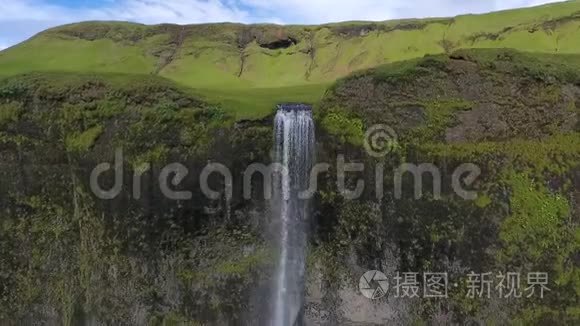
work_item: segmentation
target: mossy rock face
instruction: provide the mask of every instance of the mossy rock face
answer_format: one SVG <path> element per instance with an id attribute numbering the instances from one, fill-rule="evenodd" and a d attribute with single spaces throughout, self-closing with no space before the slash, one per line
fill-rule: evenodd
<path id="1" fill-rule="evenodd" d="M 0 79 L 0 238 L 0 323 L 27 323 L 38 320 L 64 325 L 73 325 L 93 321 L 114 324 L 170 323 L 174 320 L 195 323 L 239 320 L 246 312 L 248 292 L 267 280 L 257 277 L 269 269 L 270 258 L 261 234 L 252 223 L 263 223 L 257 206 L 243 199 L 241 186 L 234 189 L 234 198 L 210 200 L 202 194 L 199 185 L 199 173 L 208 162 L 219 162 L 231 168 L 237 186 L 241 184 L 243 168 L 254 161 L 265 161 L 269 158 L 272 130 L 254 121 L 239 126 L 220 109 L 207 104 L 188 89 L 160 77 L 123 75 L 38 73 Z M 103 163 L 113 164 L 119 148 L 123 154 L 122 191 L 112 200 L 100 200 L 92 190 L 89 180 L 93 169 Z M 177 190 L 192 190 L 192 200 L 177 201 L 166 198 L 160 189 L 159 177 L 163 167 L 172 162 L 182 163 L 190 172 Z M 104 173 L 97 182 L 105 189 L 114 184 L 114 173 Z M 223 183 L 219 176 L 210 178 L 210 184 L 219 190 Z M 134 189 L 135 172 L 139 177 L 141 188 Z"/>
<path id="2" fill-rule="evenodd" d="M 580 79 L 574 70 L 565 68 L 565 59 L 561 58 L 559 71 L 551 63 L 559 57 L 534 58 L 530 55 L 509 50 L 460 51 L 450 56 L 438 56 L 390 65 L 359 73 L 338 82 L 322 105 L 323 109 L 341 108 L 350 114 L 358 115 L 370 123 L 385 123 L 406 135 L 418 127 L 439 128 L 438 138 L 425 140 L 453 143 L 508 140 L 513 139 L 539 139 L 556 134 L 577 131 L 579 109 L 575 106 L 580 96 L 580 89 L 577 85 Z"/>
<path id="3" fill-rule="evenodd" d="M 444 269 L 459 287 L 451 290 L 446 304 L 457 323 L 470 318 L 498 324 L 516 321 L 523 323 L 571 323 L 579 317 L 573 308 L 580 279 L 576 276 L 577 264 L 571 262 L 580 248 L 577 199 L 580 165 L 580 134 L 577 103 L 580 97 L 578 70 L 563 57 L 522 53 L 515 50 L 463 50 L 452 54 L 396 63 L 357 73 L 339 81 L 331 88 L 317 109 L 318 133 L 324 147 L 319 155 L 333 163 L 337 154 L 345 154 L 348 161 L 365 163 L 366 170 L 357 176 L 364 179 L 367 191 L 356 201 L 343 200 L 334 182 L 325 183 L 320 192 L 320 215 L 317 252 L 328 253 L 318 263 L 330 271 L 342 266 L 335 280 L 356 279 L 358 271 L 377 269 L 422 272 Z M 539 270 L 549 273 L 555 295 L 543 301 L 530 299 L 515 303 L 491 300 L 470 300 L 465 297 L 465 271 L 489 272 L 514 268 L 524 274 Z M 395 195 L 394 171 L 404 163 L 417 164 L 432 163 L 441 174 L 442 198 L 436 198 L 431 176 L 424 177 L 423 196 L 415 200 L 414 180 L 409 174 L 403 178 L 402 196 Z M 397 146 L 383 158 L 370 157 L 362 147 L 365 131 L 376 124 L 388 125 L 398 133 Z M 464 163 L 476 164 L 482 173 L 468 188 L 477 192 L 476 200 L 464 200 L 453 190 L 451 176 Z M 412 315 L 418 320 L 431 321 L 438 309 L 427 301 L 411 307 Z M 374 187 L 378 180 L 373 170 L 379 162 L 385 166 L 383 199 L 377 201 Z M 328 288 L 326 309 L 341 307 L 337 289 Z M 358 179 L 352 174 L 346 180 L 348 189 L 354 189 Z M 501 302 L 501 313 L 493 306 Z M 361 210 L 361 204 L 375 208 Z M 322 219 L 334 215 L 336 219 Z"/>
<path id="4" fill-rule="evenodd" d="M 266 287 L 274 259 L 264 238 L 267 222 L 263 199 L 246 200 L 241 197 L 243 171 L 251 162 L 269 162 L 272 145 L 271 119 L 235 121 L 219 108 L 206 103 L 196 92 L 157 76 L 110 74 L 33 73 L 0 79 L 0 271 L 0 322 L 46 320 L 68 325 L 97 320 L 111 324 L 229 324 L 253 319 L 261 305 L 253 290 Z M 320 184 L 313 216 L 312 254 L 308 262 L 320 272 L 325 285 L 321 306 L 332 314 L 332 321 L 344 321 L 343 300 L 344 280 L 359 280 L 359 272 L 391 266 L 401 271 L 447 271 L 458 286 L 444 302 L 454 322 L 460 323 L 473 316 L 498 324 L 515 321 L 574 324 L 578 285 L 576 257 L 578 250 L 578 194 L 580 159 L 578 71 L 568 57 L 530 54 L 504 50 L 461 51 L 388 65 L 357 73 L 334 84 L 315 111 L 320 162 L 334 163 L 338 155 L 368 164 L 362 176 L 371 190 L 378 181 L 372 167 L 383 162 L 385 197 L 377 201 L 369 190 L 359 200 L 345 200 L 337 189 L 334 166 Z M 506 266 L 551 273 L 552 293 L 562 293 L 542 301 L 527 300 L 514 305 L 500 302 L 501 315 L 486 301 L 465 299 L 461 277 L 466 269 L 480 272 L 505 270 Z M 413 179 L 404 178 L 402 198 L 394 196 L 392 171 L 402 163 L 426 163 L 440 166 L 444 186 L 440 200 L 429 189 L 433 182 L 426 180 L 423 198 L 413 199 Z M 122 148 L 125 156 L 123 191 L 115 200 L 99 201 L 89 189 L 90 172 L 98 163 L 113 162 L 116 148 Z M 227 24 L 195 27 L 203 31 L 236 30 L 224 36 L 238 52 L 239 32 L 250 28 L 249 38 L 271 42 L 294 38 L 299 42 L 286 49 L 303 46 L 313 31 L 324 31 L 328 26 L 302 33 L 291 27 L 247 27 Z M 234 179 L 234 198 L 207 199 L 199 190 L 199 172 L 209 162 L 219 162 L 231 168 Z M 162 168 L 170 162 L 184 163 L 191 171 L 176 190 L 192 190 L 192 201 L 168 201 L 156 183 Z M 365 130 L 375 124 L 387 124 L 398 133 L 398 144 L 385 159 L 370 158 L 363 149 Z M 471 187 L 480 197 L 471 202 L 458 198 L 449 185 L 454 168 L 467 162 L 479 165 L 483 173 Z M 439 308 L 430 301 L 411 307 L 407 320 L 431 321 Z M 116 38 L 116 28 L 91 31 L 87 28 L 82 38 Z M 135 171 L 140 172 L 143 189 L 137 200 L 133 188 Z M 348 41 L 351 33 L 367 33 L 368 25 L 338 35 Z M 156 26 L 155 32 L 180 33 L 172 26 Z M 212 189 L 223 189 L 223 179 L 210 178 Z M 400 27 L 405 31 L 428 29 L 429 25 Z M 113 185 L 113 175 L 104 175 L 102 185 Z M 350 189 L 358 182 L 354 175 L 345 180 Z M 134 35 L 151 35 L 136 26 Z M 197 37 L 192 29 L 184 29 L 189 37 Z M 265 48 L 258 51 L 284 51 Z"/>

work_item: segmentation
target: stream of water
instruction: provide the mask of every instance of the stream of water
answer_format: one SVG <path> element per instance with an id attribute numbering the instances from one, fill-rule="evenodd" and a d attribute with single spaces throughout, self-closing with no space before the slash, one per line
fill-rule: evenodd
<path id="1" fill-rule="evenodd" d="M 277 162 L 286 167 L 288 172 L 288 179 L 279 175 L 275 178 L 273 208 L 275 220 L 279 253 L 273 295 L 273 306 L 270 321 L 272 326 L 294 326 L 302 324 L 304 299 L 304 284 L 305 264 L 309 211 L 309 201 L 298 197 L 299 192 L 308 188 L 309 178 L 314 158 L 315 137 L 314 124 L 310 107 L 305 105 L 292 104 L 290 105 L 280 105 L 275 119 L 275 153 Z"/>

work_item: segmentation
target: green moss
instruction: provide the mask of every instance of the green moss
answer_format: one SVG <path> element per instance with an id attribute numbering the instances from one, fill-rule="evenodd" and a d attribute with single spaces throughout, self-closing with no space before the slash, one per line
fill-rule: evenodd
<path id="1" fill-rule="evenodd" d="M 201 326 L 205 324 L 197 321 L 192 320 L 187 317 L 175 312 L 173 312 L 163 316 L 156 316 L 152 318 L 149 322 L 148 326 Z"/>
<path id="2" fill-rule="evenodd" d="M 535 271 L 548 273 L 550 282 L 548 287 L 552 291 L 543 299 L 532 299 L 535 304 L 521 304 L 517 319 L 521 324 L 528 324 L 541 320 L 548 323 L 561 322 L 566 324 L 578 318 L 577 303 L 574 299 L 580 292 L 580 275 L 574 266 L 570 262 L 580 249 L 580 244 L 578 240 L 579 228 L 570 222 L 571 207 L 569 202 L 560 193 L 551 193 L 542 185 L 532 179 L 527 175 L 522 173 L 508 172 L 505 179 L 511 190 L 510 199 L 510 205 L 511 215 L 501 223 L 500 237 L 502 244 L 502 248 L 499 253 L 499 263 L 503 266 L 512 266 L 525 271 Z"/>
<path id="3" fill-rule="evenodd" d="M 67 137 L 65 143 L 67 151 L 71 152 L 84 153 L 90 150 L 103 131 L 103 126 L 95 126 L 79 134 L 75 134 Z"/>
<path id="4" fill-rule="evenodd" d="M 475 201 L 474 202 L 476 206 L 480 208 L 484 208 L 492 204 L 492 200 L 489 196 L 485 195 L 479 195 Z"/>
<path id="5" fill-rule="evenodd" d="M 241 258 L 231 262 L 226 262 L 222 263 L 216 267 L 215 272 L 222 274 L 229 277 L 238 276 L 247 276 L 252 272 L 250 271 L 256 270 L 259 266 L 263 265 L 266 260 L 271 257 L 268 255 L 266 251 L 259 251 L 261 252 Z"/>
<path id="6" fill-rule="evenodd" d="M 26 144 L 35 144 L 36 142 L 25 136 L 21 135 L 14 135 L 3 132 L 0 132 L 0 143 L 5 144 L 15 144 L 19 146 Z"/>
<path id="7" fill-rule="evenodd" d="M 446 100 L 442 99 L 418 104 L 425 108 L 426 119 L 424 125 L 411 131 L 409 138 L 409 141 L 416 144 L 420 144 L 436 140 L 443 140 L 446 130 L 453 125 L 456 121 L 455 117 L 457 112 L 470 110 L 474 104 L 462 99 L 452 99 Z"/>
<path id="8" fill-rule="evenodd" d="M 563 223 L 570 213 L 570 208 L 567 200 L 560 195 L 549 193 L 524 174 L 510 174 L 506 180 L 511 188 L 510 206 L 513 214 L 503 222 L 500 237 L 506 245 L 506 256 L 523 256 L 532 261 L 539 259 L 548 250 L 556 247 L 564 240 L 565 236 L 562 232 Z"/>
<path id="9" fill-rule="evenodd" d="M 182 270 L 179 274 L 180 278 L 187 282 L 193 282 L 206 285 L 204 286 L 215 286 L 219 285 L 220 280 L 224 278 L 240 278 L 247 281 L 251 276 L 253 271 L 254 271 L 265 265 L 268 261 L 272 259 L 271 253 L 262 248 L 252 254 L 239 257 L 224 257 L 210 266 L 203 269 Z"/>
<path id="10" fill-rule="evenodd" d="M 263 246 L 260 240 L 247 228 L 220 228 L 209 230 L 207 235 L 198 237 L 191 253 L 196 258 L 186 265 L 182 265 L 177 274 L 181 280 L 187 284 L 195 284 L 207 290 L 211 289 L 215 290 L 229 287 L 222 280 L 234 280 L 239 285 L 238 289 L 253 282 L 255 272 L 267 266 L 274 260 L 272 250 Z M 244 248 L 252 248 L 246 253 Z M 229 298 L 233 300 L 240 298 Z"/>
<path id="11" fill-rule="evenodd" d="M 254 162 L 269 159 L 273 145 L 272 127 L 259 125 L 260 126 L 247 126 L 243 128 L 234 128 L 232 136 L 232 146 L 238 151 L 237 156 L 242 162 Z"/>
<path id="12" fill-rule="evenodd" d="M 3 128 L 11 123 L 17 122 L 19 120 L 22 113 L 23 112 L 21 103 L 17 102 L 10 102 L 6 104 L 0 104 L 0 128 Z"/>
<path id="13" fill-rule="evenodd" d="M 170 151 L 168 147 L 162 144 L 159 144 L 151 149 L 137 155 L 135 157 L 129 158 L 129 162 L 130 162 L 133 168 L 137 169 L 144 164 L 148 164 L 163 163 L 166 159 Z"/>
<path id="14" fill-rule="evenodd" d="M 449 58 L 445 56 L 440 55 L 438 56 L 427 56 L 424 58 L 398 62 L 388 65 L 381 66 L 370 71 L 376 83 L 377 82 L 385 82 L 391 80 L 409 81 L 424 76 L 432 74 L 437 71 L 444 70 Z"/>
<path id="15" fill-rule="evenodd" d="M 330 134 L 339 138 L 342 143 L 349 143 L 355 145 L 362 146 L 364 137 L 363 124 L 362 120 L 358 118 L 351 118 L 339 110 L 331 110 L 331 112 L 325 115 L 321 123 L 322 128 Z"/>
<path id="16" fill-rule="evenodd" d="M 580 66 L 580 56 L 577 54 L 560 54 L 540 53 L 522 52 L 515 49 L 478 49 L 477 51 L 469 50 L 459 50 L 453 53 L 452 57 L 460 57 L 477 63 L 482 66 L 495 68 L 501 71 L 525 75 L 536 79 L 550 82 L 556 79 L 560 81 L 574 83 L 580 81 L 580 73 L 578 73 Z"/>
<path id="17" fill-rule="evenodd" d="M 194 156 L 200 155 L 211 150 L 215 130 L 222 128 L 228 128 L 229 122 L 225 115 L 224 111 L 215 108 L 203 109 L 205 110 L 193 109 L 185 109 L 181 110 L 177 113 L 175 118 L 181 126 L 179 133 L 179 139 L 182 146 L 184 146 L 188 154 Z"/>
<path id="18" fill-rule="evenodd" d="M 504 163 L 523 170 L 530 169 L 538 176 L 547 173 L 559 175 L 565 175 L 574 168 L 580 166 L 580 133 L 571 133 L 569 134 L 555 135 L 541 141 L 527 140 L 521 140 L 517 139 L 503 142 L 485 142 L 454 144 L 428 143 L 417 146 L 430 157 L 445 158 L 468 162 L 480 162 L 484 164 L 488 162 Z"/>

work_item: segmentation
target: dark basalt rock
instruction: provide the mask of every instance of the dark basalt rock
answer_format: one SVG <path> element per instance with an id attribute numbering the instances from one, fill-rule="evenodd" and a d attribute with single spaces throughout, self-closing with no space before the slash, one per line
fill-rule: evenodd
<path id="1" fill-rule="evenodd" d="M 298 42 L 297 40 L 291 37 L 286 38 L 288 39 L 282 39 L 267 43 L 259 43 L 260 47 L 269 49 L 274 50 L 281 49 L 285 49 L 297 44 Z"/>

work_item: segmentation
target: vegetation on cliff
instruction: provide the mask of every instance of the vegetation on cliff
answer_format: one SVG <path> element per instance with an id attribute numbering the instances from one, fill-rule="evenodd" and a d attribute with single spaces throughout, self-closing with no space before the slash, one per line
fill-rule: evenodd
<path id="1" fill-rule="evenodd" d="M 261 235 L 240 216 L 247 207 L 243 202 L 227 202 L 234 208 L 227 208 L 224 198 L 209 201 L 200 193 L 198 177 L 192 172 L 182 184 L 182 188 L 194 191 L 193 200 L 176 203 L 165 198 L 157 181 L 161 167 L 176 160 L 196 172 L 209 160 L 216 160 L 235 168 L 234 161 L 243 166 L 255 159 L 263 160 L 271 146 L 270 129 L 257 124 L 238 127 L 224 112 L 201 101 L 188 90 L 160 77 L 116 74 L 34 73 L 0 79 L 0 177 L 0 323 L 18 324 L 41 320 L 63 325 L 75 325 L 93 320 L 115 324 L 129 323 L 159 325 L 199 321 L 240 318 L 250 289 L 259 281 L 257 270 L 267 265 L 269 252 L 263 247 Z M 100 163 L 113 162 L 117 148 L 122 150 L 124 167 L 122 190 L 113 201 L 99 200 L 91 190 L 89 183 L 91 171 Z M 113 174 L 105 174 L 99 180 L 104 189 L 113 184 Z M 132 175 L 138 172 L 141 177 L 141 187 L 136 190 Z M 223 151 L 215 152 L 216 145 Z"/>
<path id="2" fill-rule="evenodd" d="M 394 254 L 401 270 L 421 271 L 448 270 L 452 265 L 451 282 L 461 282 L 462 271 L 513 271 L 517 272 L 546 271 L 553 280 L 552 294 L 543 300 L 523 300 L 502 305 L 501 312 L 494 310 L 495 300 L 469 300 L 465 298 L 465 282 L 454 289 L 445 305 L 422 302 L 417 309 L 420 320 L 442 313 L 452 319 L 471 316 L 488 323 L 520 322 L 524 324 L 537 323 L 573 323 L 580 317 L 576 308 L 580 285 L 579 268 L 576 256 L 580 251 L 579 232 L 578 188 L 580 165 L 580 76 L 575 68 L 577 56 L 537 55 L 509 50 L 490 50 L 463 50 L 449 54 L 387 65 L 354 74 L 335 84 L 320 106 L 318 119 L 328 138 L 324 140 L 334 152 L 351 151 L 350 157 L 365 161 L 371 166 L 378 162 L 355 152 L 362 142 L 362 132 L 348 132 L 343 121 L 360 121 L 347 124 L 361 131 L 375 124 L 386 124 L 395 129 L 399 137 L 398 151 L 379 161 L 395 170 L 400 163 L 433 163 L 442 170 L 444 195 L 441 200 L 435 200 L 431 178 L 424 186 L 426 192 L 420 200 L 413 199 L 413 179 L 406 179 L 408 192 L 401 198 L 394 197 L 392 173 L 385 177 L 387 192 L 375 223 L 382 220 L 381 227 L 363 247 L 350 245 L 367 232 L 343 233 L 345 223 L 351 231 L 361 226 L 360 220 L 366 214 L 343 215 L 361 203 L 344 202 L 335 196 L 324 196 L 332 200 L 324 206 L 333 210 L 338 218 L 330 228 L 337 238 L 325 236 L 321 245 L 336 251 L 361 250 L 358 257 L 369 270 L 387 263 L 376 259 L 386 248 L 397 248 Z M 451 188 L 451 173 L 462 163 L 475 163 L 483 173 L 471 187 L 480 197 L 474 201 L 462 200 Z M 369 193 L 367 202 L 376 202 Z M 327 192 L 336 192 L 331 184 Z M 367 181 L 374 177 L 368 171 Z"/>

